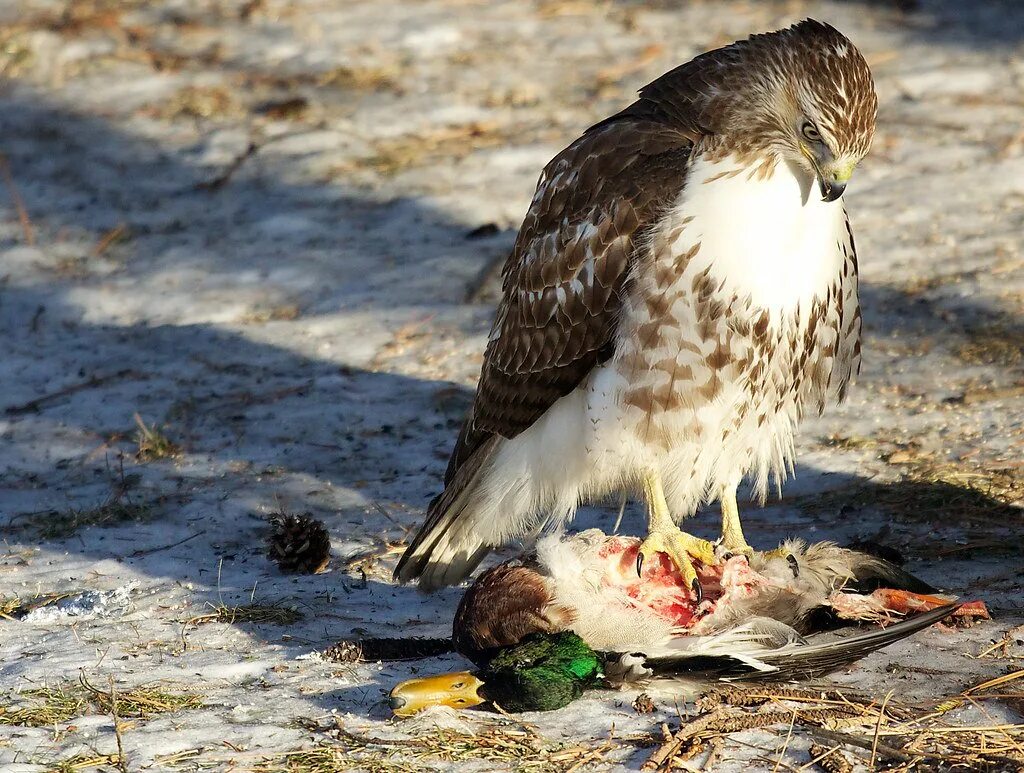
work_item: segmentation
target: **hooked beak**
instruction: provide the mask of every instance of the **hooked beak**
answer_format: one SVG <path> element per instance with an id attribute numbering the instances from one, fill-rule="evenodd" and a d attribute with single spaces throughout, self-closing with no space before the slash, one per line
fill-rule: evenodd
<path id="1" fill-rule="evenodd" d="M 839 199 L 843 194 L 855 168 L 855 162 L 836 161 L 826 149 L 818 155 L 810 148 L 802 144 L 801 149 L 803 154 L 809 161 L 814 170 L 823 202 L 833 202 Z"/>
<path id="2" fill-rule="evenodd" d="M 457 672 L 428 677 L 410 679 L 399 684 L 390 692 L 389 705 L 395 715 L 401 717 L 407 717 L 431 706 L 442 705 L 454 708 L 465 708 L 481 704 L 487 700 L 478 693 L 484 683 L 470 672 Z"/>
<path id="3" fill-rule="evenodd" d="M 818 182 L 823 202 L 834 202 L 843 195 L 847 184 L 834 179 L 830 179 L 819 175 Z"/>

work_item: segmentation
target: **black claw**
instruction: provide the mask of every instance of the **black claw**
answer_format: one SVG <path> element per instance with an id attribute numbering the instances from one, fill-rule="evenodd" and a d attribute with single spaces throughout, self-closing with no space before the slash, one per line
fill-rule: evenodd
<path id="1" fill-rule="evenodd" d="M 644 560 L 644 554 L 639 550 L 636 561 L 636 569 L 638 577 L 642 576 L 642 571 Z"/>
<path id="2" fill-rule="evenodd" d="M 793 554 L 787 554 L 787 560 L 793 573 L 795 578 L 798 578 L 800 574 L 800 569 L 798 561 Z"/>
<path id="3" fill-rule="evenodd" d="M 702 602 L 703 598 L 702 588 L 700 584 L 699 579 L 695 577 L 692 582 L 691 586 L 693 592 L 695 596 L 695 603 L 699 605 Z"/>

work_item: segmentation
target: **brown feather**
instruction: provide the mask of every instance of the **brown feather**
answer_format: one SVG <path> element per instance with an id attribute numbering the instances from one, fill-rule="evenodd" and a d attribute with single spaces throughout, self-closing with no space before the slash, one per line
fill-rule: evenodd
<path id="1" fill-rule="evenodd" d="M 512 438 L 533 424 L 555 401 L 574 390 L 595 366 L 610 356 L 618 312 L 640 240 L 681 188 L 692 140 L 672 127 L 623 119 L 594 128 L 548 163 L 503 274 L 503 295 L 486 352 L 479 385 L 472 411 L 453 454 L 448 476 L 490 435 Z M 592 177 L 594 185 L 581 184 Z"/>
<path id="2" fill-rule="evenodd" d="M 619 311 L 640 242 L 684 185 L 686 164 L 692 145 L 691 138 L 671 126 L 625 118 L 594 127 L 547 164 L 513 249 L 503 269 L 503 293 L 486 351 L 475 400 L 454 448 L 445 475 L 445 491 L 430 504 L 426 520 L 395 569 L 395 577 L 403 582 L 418 578 L 423 589 L 464 579 L 487 553 L 487 545 L 468 551 L 436 577 L 424 578 L 432 552 L 461 513 L 457 503 L 483 469 L 500 438 L 512 438 L 530 426 L 559 399 L 573 391 L 594 367 L 612 355 Z"/>
<path id="3" fill-rule="evenodd" d="M 532 633 L 548 633 L 564 630 L 572 623 L 574 616 L 571 610 L 552 604 L 552 593 L 549 587 L 550 581 L 531 567 L 506 563 L 493 568 L 482 574 L 463 596 L 455 616 L 453 627 L 453 639 L 456 650 L 477 663 L 485 662 L 494 650 L 513 645 Z"/>

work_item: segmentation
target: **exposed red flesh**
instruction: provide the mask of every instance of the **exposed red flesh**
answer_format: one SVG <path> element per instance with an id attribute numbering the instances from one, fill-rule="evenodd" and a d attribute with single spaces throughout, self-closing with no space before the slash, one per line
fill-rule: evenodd
<path id="1" fill-rule="evenodd" d="M 717 604 L 725 598 L 724 603 L 740 598 L 750 598 L 773 581 L 752 570 L 743 556 L 735 556 L 720 564 L 707 565 L 695 560 L 694 565 L 701 586 L 703 601 L 699 604 L 674 563 L 666 554 L 658 553 L 643 564 L 642 577 L 636 574 L 636 560 L 641 540 L 630 537 L 609 537 L 599 550 L 599 555 L 607 561 L 603 582 L 624 592 L 639 605 L 650 609 L 678 629 L 689 629 L 715 610 Z M 840 616 L 852 619 L 875 619 L 876 614 L 888 612 L 900 615 L 927 611 L 949 603 L 949 599 L 906 591 L 882 588 L 867 596 L 837 592 L 831 597 Z M 983 601 L 963 602 L 954 617 L 964 619 L 991 619 Z"/>
<path id="2" fill-rule="evenodd" d="M 698 561 L 693 561 L 704 599 L 698 607 L 693 591 L 686 584 L 676 565 L 666 554 L 659 553 L 644 562 L 641 577 L 636 574 L 636 562 L 641 540 L 628 537 L 610 537 L 599 551 L 600 557 L 608 559 L 604 582 L 619 588 L 640 605 L 649 608 L 678 628 L 689 628 L 701 618 L 713 611 L 715 602 L 722 596 L 722 577 L 724 565 L 705 565 Z"/>
<path id="3" fill-rule="evenodd" d="M 943 605 L 950 603 L 949 599 L 906 591 L 883 588 L 875 591 L 871 596 L 882 603 L 887 610 L 901 614 L 929 611 Z M 956 618 L 991 619 L 984 601 L 976 601 L 962 602 L 960 608 L 952 615 Z"/>

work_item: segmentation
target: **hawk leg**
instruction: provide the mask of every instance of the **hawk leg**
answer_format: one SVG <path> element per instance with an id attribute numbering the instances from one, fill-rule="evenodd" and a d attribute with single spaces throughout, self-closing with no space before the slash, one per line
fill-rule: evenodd
<path id="1" fill-rule="evenodd" d="M 656 473 L 650 473 L 644 477 L 644 492 L 648 507 L 648 535 L 641 544 L 637 556 L 637 573 L 641 574 L 644 561 L 657 553 L 664 553 L 675 563 L 688 586 L 692 588 L 699 602 L 702 596 L 700 585 L 692 562 L 692 558 L 709 565 L 716 562 L 714 544 L 682 531 L 673 521 L 666 502 L 660 478 Z"/>
<path id="2" fill-rule="evenodd" d="M 743 534 L 736 498 L 736 487 L 724 491 L 720 497 L 720 502 L 722 514 L 722 528 L 719 542 L 729 553 L 745 555 L 748 559 L 752 558 L 755 551 L 747 542 Z M 766 558 L 784 557 L 789 555 L 788 551 L 781 547 L 762 554 Z"/>
<path id="3" fill-rule="evenodd" d="M 729 552 L 745 554 L 748 559 L 753 556 L 753 550 L 746 541 L 742 529 L 736 498 L 736 487 L 723 491 L 720 497 L 720 501 L 722 516 L 721 543 Z"/>

